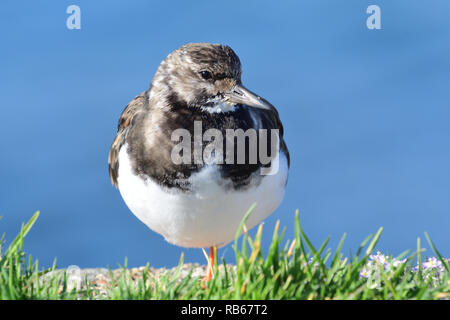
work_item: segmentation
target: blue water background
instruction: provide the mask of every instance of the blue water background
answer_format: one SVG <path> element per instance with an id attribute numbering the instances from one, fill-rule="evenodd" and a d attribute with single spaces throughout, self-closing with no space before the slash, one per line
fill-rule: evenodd
<path id="1" fill-rule="evenodd" d="M 205 263 L 201 250 L 180 248 L 167 243 L 135 218 L 124 204 L 118 191 L 110 185 L 107 170 L 107 154 L 116 131 L 117 120 L 124 107 L 134 96 L 147 89 L 159 63 L 168 53 L 187 42 L 208 42 L 228 44 L 237 52 L 243 64 L 243 84 L 278 107 L 291 155 L 291 168 L 285 200 L 278 210 L 265 221 L 264 248 L 268 245 L 277 218 L 287 229 L 285 239 L 293 239 L 294 211 L 299 208 L 304 229 L 314 244 L 319 245 L 327 236 L 331 237 L 330 247 L 335 247 L 343 233 L 348 233 L 343 252 L 354 251 L 362 240 L 381 226 L 385 228 L 377 249 L 395 255 L 416 245 L 416 238 L 427 230 L 444 255 L 450 256 L 450 1 L 376 0 L 316 1 L 73 1 L 3 1 L 0 10 L 0 216 L 0 232 L 6 232 L 6 239 L 11 240 L 24 222 L 38 209 L 42 214 L 27 238 L 25 249 L 48 267 L 56 256 L 59 267 L 74 264 L 84 267 L 116 266 L 127 257 L 129 265 L 174 266 L 183 250 L 186 261 Z M 65 9 L 72 4 L 80 5 L 82 19 L 81 30 L 67 30 Z M 382 30 L 368 30 L 366 8 L 370 3 L 381 6 Z M 231 263 L 235 257 L 229 245 L 220 252 Z"/>

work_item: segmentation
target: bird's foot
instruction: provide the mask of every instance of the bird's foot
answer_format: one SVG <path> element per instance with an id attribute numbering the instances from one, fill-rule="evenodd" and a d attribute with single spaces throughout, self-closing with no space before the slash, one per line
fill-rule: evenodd
<path id="1" fill-rule="evenodd" d="M 206 283 L 210 281 L 212 279 L 213 275 L 213 270 L 215 262 L 215 247 L 210 247 L 209 259 L 207 256 L 207 270 L 205 275 L 203 279 L 202 280 L 202 287 L 204 288 L 206 287 Z"/>

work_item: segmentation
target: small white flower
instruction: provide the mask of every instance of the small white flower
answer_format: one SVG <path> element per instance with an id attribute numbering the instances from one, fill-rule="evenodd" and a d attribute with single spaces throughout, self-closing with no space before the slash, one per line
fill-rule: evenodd
<path id="1" fill-rule="evenodd" d="M 429 259 L 425 262 L 423 264 L 424 269 L 431 268 L 433 269 L 438 268 L 440 269 L 442 266 L 442 262 L 435 257 L 431 257 L 433 258 L 427 258 Z"/>
<path id="2" fill-rule="evenodd" d="M 400 260 L 394 259 L 392 265 L 395 267 L 393 268 L 398 268 L 400 266 L 407 261 L 405 260 L 407 259 Z"/>
<path id="3" fill-rule="evenodd" d="M 367 278 L 371 277 L 370 276 L 370 272 L 371 273 L 368 268 L 364 267 L 361 271 L 360 273 L 360 277 Z"/>

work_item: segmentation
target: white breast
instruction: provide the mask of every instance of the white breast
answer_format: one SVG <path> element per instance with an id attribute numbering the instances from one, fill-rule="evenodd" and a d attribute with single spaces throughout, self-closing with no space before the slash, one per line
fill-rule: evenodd
<path id="1" fill-rule="evenodd" d="M 233 240 L 237 229 L 244 215 L 253 203 L 258 203 L 246 223 L 247 228 L 252 228 L 272 213 L 278 207 L 282 200 L 288 173 L 287 159 L 284 155 L 280 153 L 279 162 L 279 169 L 276 174 L 263 176 L 261 182 L 256 186 L 252 186 L 244 190 L 227 189 L 217 183 L 218 170 L 215 165 L 208 166 L 190 177 L 190 182 L 193 187 L 193 193 L 185 193 L 162 187 L 150 179 L 144 180 L 133 173 L 127 151 L 127 144 L 121 148 L 119 155 L 119 163 L 118 184 L 120 192 L 129 209 L 145 224 L 154 231 L 160 234 L 170 243 L 185 247 L 209 247 L 214 245 L 221 246 Z"/>

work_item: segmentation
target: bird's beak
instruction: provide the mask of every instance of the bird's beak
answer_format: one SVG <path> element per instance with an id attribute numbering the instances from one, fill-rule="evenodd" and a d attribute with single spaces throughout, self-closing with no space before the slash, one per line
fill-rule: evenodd
<path id="1" fill-rule="evenodd" d="M 269 102 L 255 94 L 241 85 L 237 84 L 229 93 L 225 94 L 225 99 L 226 97 L 227 102 L 234 104 L 241 104 L 246 105 L 252 107 L 268 110 L 272 110 L 273 106 Z"/>

